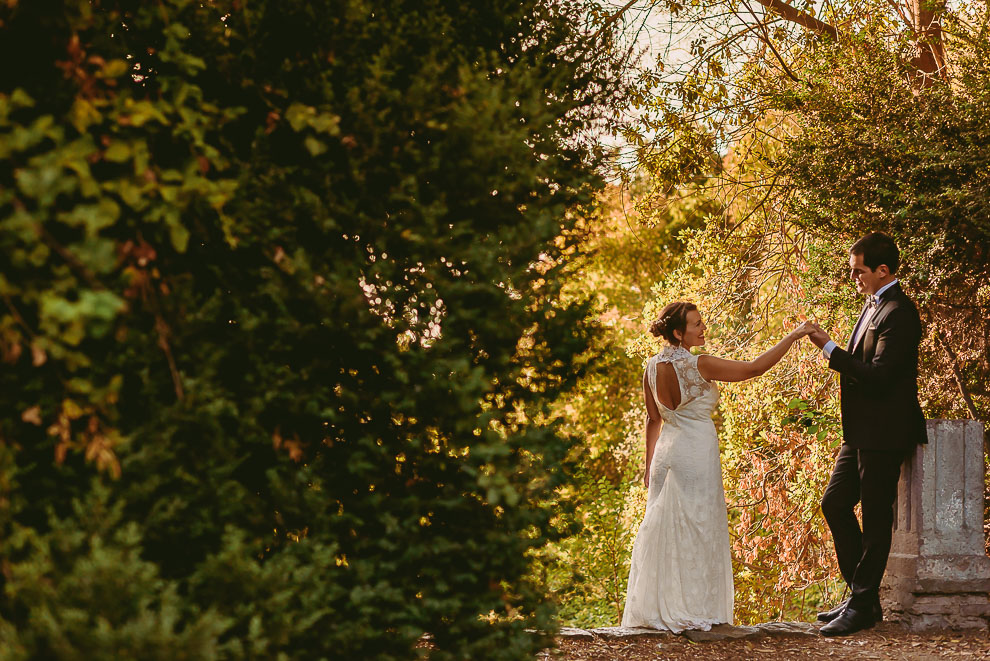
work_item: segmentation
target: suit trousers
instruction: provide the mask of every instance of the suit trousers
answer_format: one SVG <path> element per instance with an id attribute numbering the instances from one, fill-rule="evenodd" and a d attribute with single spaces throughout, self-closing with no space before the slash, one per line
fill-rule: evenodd
<path id="1" fill-rule="evenodd" d="M 823 513 L 832 534 L 840 571 L 852 594 L 850 606 L 856 610 L 867 611 L 879 601 L 879 589 L 889 555 L 892 536 L 893 512 L 901 466 L 908 453 L 901 451 L 886 451 L 855 449 L 843 443 L 821 503 Z M 862 503 L 862 528 L 857 520 L 854 510 L 856 503 Z"/>

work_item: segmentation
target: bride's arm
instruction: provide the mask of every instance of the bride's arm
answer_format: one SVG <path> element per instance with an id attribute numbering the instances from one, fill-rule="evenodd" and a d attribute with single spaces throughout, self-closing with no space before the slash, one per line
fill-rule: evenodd
<path id="1" fill-rule="evenodd" d="M 702 377 L 709 381 L 735 382 L 745 380 L 762 375 L 778 362 L 798 339 L 813 332 L 815 328 L 810 322 L 806 322 L 789 333 L 773 347 L 753 360 L 749 361 L 737 361 L 706 355 L 699 356 L 697 366 Z"/>
<path id="2" fill-rule="evenodd" d="M 645 428 L 646 446 L 646 457 L 644 479 L 644 486 L 649 489 L 650 469 L 656 444 L 662 424 L 662 420 L 654 420 L 647 416 Z"/>
<path id="3" fill-rule="evenodd" d="M 644 375 L 644 396 L 647 413 L 645 424 L 645 435 L 646 455 L 644 481 L 644 486 L 649 488 L 650 468 L 656 444 L 662 424 L 662 418 L 650 391 L 645 374 Z"/>

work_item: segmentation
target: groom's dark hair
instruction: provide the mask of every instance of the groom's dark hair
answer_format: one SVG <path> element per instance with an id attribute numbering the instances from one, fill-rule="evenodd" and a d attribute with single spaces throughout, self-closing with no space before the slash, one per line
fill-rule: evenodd
<path id="1" fill-rule="evenodd" d="M 891 274 L 897 271 L 899 264 L 899 251 L 896 244 L 892 238 L 882 232 L 874 232 L 863 237 L 854 243 L 849 252 L 855 255 L 862 255 L 864 265 L 874 271 L 882 264 L 886 264 Z"/>

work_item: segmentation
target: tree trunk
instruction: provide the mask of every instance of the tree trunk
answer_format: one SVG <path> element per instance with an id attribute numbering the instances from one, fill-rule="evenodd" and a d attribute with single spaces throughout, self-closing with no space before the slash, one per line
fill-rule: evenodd
<path id="1" fill-rule="evenodd" d="M 945 4 L 944 0 L 906 0 L 908 12 L 912 20 L 916 52 L 912 62 L 918 73 L 916 83 L 919 88 L 924 88 L 934 81 L 936 77 L 946 78 L 945 55 L 940 19 Z"/>

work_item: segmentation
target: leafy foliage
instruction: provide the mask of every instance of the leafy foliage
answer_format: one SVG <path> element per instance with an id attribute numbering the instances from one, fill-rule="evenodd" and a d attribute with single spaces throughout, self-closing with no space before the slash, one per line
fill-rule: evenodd
<path id="1" fill-rule="evenodd" d="M 917 300 L 930 331 L 924 349 L 923 398 L 931 416 L 973 416 L 990 419 L 990 372 L 987 311 L 990 307 L 990 203 L 983 145 L 987 139 L 990 102 L 990 49 L 983 34 L 985 3 L 975 3 L 949 19 L 946 29 L 952 84 L 934 85 L 918 95 L 905 81 L 897 47 L 838 51 L 808 64 L 808 76 L 820 83 L 793 96 L 789 103 L 797 104 L 800 132 L 789 144 L 783 168 L 791 185 L 793 221 L 815 233 L 848 241 L 869 231 L 885 231 L 899 239 L 904 267 L 899 273 Z M 960 381 L 970 400 L 960 398 Z"/>
<path id="2" fill-rule="evenodd" d="M 684 235 L 683 256 L 674 270 L 659 270 L 639 323 L 623 341 L 637 361 L 656 350 L 645 324 L 669 300 L 688 299 L 698 303 L 709 326 L 707 352 L 745 360 L 766 348 L 802 316 L 816 317 L 840 342 L 847 337 L 859 308 L 846 271 L 847 247 L 862 234 L 879 229 L 894 235 L 903 251 L 902 281 L 920 306 L 929 330 L 922 351 L 921 399 L 928 417 L 987 417 L 987 237 L 984 154 L 988 80 L 985 1 L 963 3 L 949 11 L 936 4 L 944 37 L 945 82 L 923 81 L 918 74 L 922 22 L 906 25 L 901 3 L 790 3 L 791 7 L 839 27 L 838 38 L 824 36 L 752 3 L 717 0 L 689 3 L 641 2 L 623 16 L 633 34 L 653 30 L 655 62 L 645 61 L 633 99 L 636 114 L 620 131 L 636 152 L 635 176 L 646 176 L 653 194 L 644 203 L 645 218 L 664 212 L 670 190 L 690 191 L 686 204 L 708 209 L 702 229 Z M 829 534 L 817 508 L 840 440 L 836 380 L 809 345 L 792 350 L 781 365 L 760 379 L 724 387 L 718 421 L 735 561 L 736 617 L 742 622 L 810 618 L 816 607 L 833 602 L 840 585 Z M 601 591 L 587 612 L 608 612 L 608 597 Z M 635 481 L 637 461 L 632 457 L 625 479 Z M 634 387 L 639 377 L 631 368 L 625 376 Z M 627 505 L 637 498 L 630 486 Z"/>
<path id="3" fill-rule="evenodd" d="M 575 384 L 594 333 L 585 303 L 560 299 L 561 257 L 576 249 L 578 213 L 602 184 L 586 131 L 617 92 L 617 62 L 608 51 L 587 50 L 580 3 L 454 3 L 156 2 L 8 2 L 0 12 L 0 59 L 21 64 L 0 70 L 0 346 L 4 363 L 0 375 L 0 645 L 8 658 L 409 658 L 423 632 L 432 633 L 433 658 L 526 658 L 548 641 L 523 629 L 550 630 L 552 609 L 541 585 L 529 579 L 527 552 L 555 536 L 544 501 L 564 478 L 559 466 L 569 443 L 548 417 L 550 404 Z"/>

